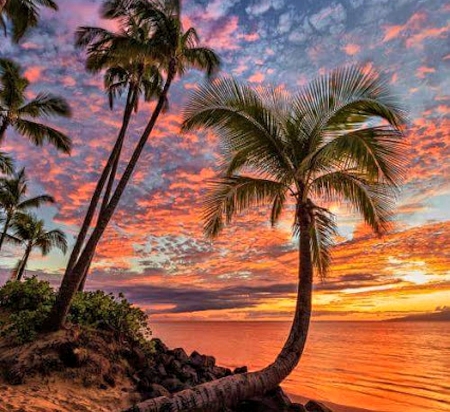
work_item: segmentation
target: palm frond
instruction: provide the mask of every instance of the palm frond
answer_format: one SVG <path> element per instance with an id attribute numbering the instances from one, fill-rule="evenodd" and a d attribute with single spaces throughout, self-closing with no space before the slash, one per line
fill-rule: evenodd
<path id="1" fill-rule="evenodd" d="M 315 207 L 312 212 L 311 226 L 310 228 L 311 248 L 312 260 L 313 264 L 321 278 L 325 277 L 331 262 L 331 248 L 334 244 L 334 237 L 337 233 L 337 229 L 335 217 L 329 210 L 323 208 Z"/>
<path id="2" fill-rule="evenodd" d="M 10 175 L 13 174 L 14 170 L 14 162 L 12 158 L 5 153 L 0 151 L 0 173 L 2 173 L 6 175 Z"/>
<path id="3" fill-rule="evenodd" d="M 363 218 L 366 222 L 378 235 L 389 229 L 392 216 L 392 212 L 397 193 L 396 188 L 392 185 L 369 180 L 359 173 L 348 171 L 334 171 L 318 177 L 311 183 L 310 189 L 314 194 L 331 202 L 348 201 L 349 206 L 361 214 Z"/>
<path id="4" fill-rule="evenodd" d="M 209 84 L 204 85 L 193 93 L 190 101 L 184 110 L 182 130 L 186 131 L 201 127 L 214 129 L 221 137 L 224 149 L 226 154 L 230 159 L 234 157 L 236 153 L 245 153 L 248 158 L 248 163 L 254 162 L 255 167 L 263 167 L 262 172 L 270 173 L 278 178 L 283 178 L 287 170 L 293 170 L 293 166 L 285 152 L 281 135 L 280 125 L 277 118 L 264 103 L 256 92 L 249 87 L 241 84 L 232 79 L 224 78 Z"/>
<path id="5" fill-rule="evenodd" d="M 51 144 L 61 151 L 67 154 L 70 154 L 71 146 L 72 145 L 71 140 L 67 135 L 51 127 L 35 122 L 23 119 L 19 119 L 15 121 L 14 126 L 19 133 L 25 136 L 34 144 L 41 147 L 46 142 Z"/>
<path id="6" fill-rule="evenodd" d="M 398 185 L 403 174 L 406 159 L 403 155 L 405 146 L 403 140 L 403 133 L 400 131 L 389 126 L 381 126 L 356 130 L 342 135 L 332 140 L 304 159 L 299 168 L 304 170 L 317 171 L 335 165 L 344 169 L 351 167 L 355 167 L 362 173 L 366 174 L 368 178 L 377 180 L 382 179 L 394 185 Z"/>
<path id="7" fill-rule="evenodd" d="M 65 234 L 61 230 L 56 229 L 41 234 L 34 244 L 41 249 L 42 255 L 45 256 L 51 251 L 51 249 L 55 247 L 62 251 L 64 255 L 67 251 L 67 242 Z"/>
<path id="8" fill-rule="evenodd" d="M 39 117 L 53 116 L 54 115 L 66 117 L 71 117 L 71 110 L 69 105 L 67 101 L 62 97 L 53 95 L 49 93 L 40 93 L 31 101 L 22 107 L 18 111 L 19 115 L 24 115 L 29 116 L 34 118 Z"/>
<path id="9" fill-rule="evenodd" d="M 52 196 L 48 195 L 40 195 L 23 201 L 18 204 L 17 207 L 18 210 L 26 210 L 30 208 L 38 208 L 44 204 L 49 203 L 54 204 L 55 200 Z"/>
<path id="10" fill-rule="evenodd" d="M 201 71 L 205 71 L 208 77 L 215 75 L 218 71 L 221 65 L 221 61 L 218 55 L 211 49 L 204 47 L 187 48 L 184 51 L 183 56 L 185 61 L 189 67 L 195 68 Z"/>
<path id="11" fill-rule="evenodd" d="M 285 185 L 274 181 L 263 179 L 259 179 L 243 176 L 229 176 L 210 182 L 210 188 L 209 193 L 204 203 L 204 228 L 205 234 L 209 237 L 215 237 L 222 230 L 225 225 L 230 223 L 234 215 L 246 210 L 252 206 L 257 206 L 274 202 L 276 198 L 284 196 L 282 193 L 287 190 Z"/>

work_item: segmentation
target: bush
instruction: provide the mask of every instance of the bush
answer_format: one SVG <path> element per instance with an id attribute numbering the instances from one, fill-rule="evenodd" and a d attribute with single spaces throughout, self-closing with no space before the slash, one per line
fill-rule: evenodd
<path id="1" fill-rule="evenodd" d="M 123 336 L 131 339 L 135 341 L 140 341 L 144 340 L 152 334 L 148 325 L 148 318 L 147 314 L 137 307 L 135 307 L 120 294 L 116 297 L 112 294 L 107 294 L 102 291 L 96 291 L 94 292 L 78 292 L 73 300 L 68 319 L 69 322 L 76 324 L 92 327 L 99 330 L 108 330 L 113 332 L 119 336 Z"/>
<path id="2" fill-rule="evenodd" d="M 9 314 L 8 318 L 0 323 L 0 336 L 10 336 L 14 337 L 15 341 L 20 344 L 33 340 L 42 326 L 51 309 L 56 297 L 55 293 L 48 282 L 40 281 L 35 277 L 25 279 L 24 283 L 17 281 L 8 281 L 4 286 L 0 288 L 0 307 L 6 310 Z"/>
<path id="3" fill-rule="evenodd" d="M 107 294 L 101 291 L 94 292 L 78 292 L 75 297 L 68 316 L 68 322 L 93 329 L 113 332 L 117 337 L 121 337 L 140 344 L 146 350 L 152 351 L 148 339 L 151 334 L 146 313 L 139 308 L 135 307 L 120 294 L 116 297 L 112 294 Z M 10 281 L 0 288 L 0 308 L 8 313 L 7 320 L 0 323 L 0 336 L 6 336 L 14 338 L 17 343 L 22 343 L 34 340 L 39 332 L 55 301 L 57 295 L 48 282 L 32 277 L 22 282 L 16 281 Z"/>

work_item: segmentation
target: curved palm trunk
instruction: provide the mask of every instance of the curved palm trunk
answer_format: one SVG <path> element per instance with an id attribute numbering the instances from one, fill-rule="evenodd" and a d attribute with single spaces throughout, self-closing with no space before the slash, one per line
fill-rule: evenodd
<path id="1" fill-rule="evenodd" d="M 115 163 L 119 161 L 120 152 L 122 147 L 126 132 L 130 123 L 133 106 L 133 100 L 132 96 L 134 93 L 131 87 L 128 92 L 127 101 L 123 117 L 122 125 L 118 137 L 111 153 L 99 179 L 92 197 L 86 214 L 84 220 L 68 262 L 64 276 L 67 276 L 72 270 L 78 258 L 87 234 L 93 219 L 105 184 Z"/>
<path id="2" fill-rule="evenodd" d="M 2 233 L 0 237 L 0 251 L 1 251 L 4 241 L 6 237 L 7 231 L 9 227 L 9 224 L 11 220 L 11 216 L 8 216 L 6 219 Z"/>
<path id="3" fill-rule="evenodd" d="M 164 106 L 170 86 L 176 74 L 176 65 L 174 61 L 170 65 L 168 76 L 164 88 L 153 113 L 138 143 L 126 168 L 114 192 L 114 193 L 103 214 L 99 216 L 96 226 L 79 258 L 71 271 L 65 274 L 58 295 L 56 302 L 51 312 L 46 325 L 48 330 L 60 330 L 63 326 L 74 295 L 79 288 L 84 274 L 95 251 L 96 247 L 108 224 L 118 204 L 143 150 L 160 114 Z"/>
<path id="4" fill-rule="evenodd" d="M 19 281 L 21 280 L 25 272 L 25 270 L 29 256 L 31 252 L 31 246 L 27 246 L 27 248 L 19 266 L 16 277 L 16 280 Z"/>
<path id="5" fill-rule="evenodd" d="M 222 410 L 226 407 L 232 407 L 244 400 L 261 395 L 268 391 L 277 387 L 291 372 L 297 366 L 305 346 L 311 316 L 313 273 L 310 244 L 309 219 L 307 212 L 301 211 L 299 215 L 299 222 L 301 230 L 300 239 L 300 247 L 299 280 L 297 301 L 293 323 L 288 337 L 280 353 L 272 364 L 259 371 L 225 377 L 216 381 L 206 383 L 177 393 L 170 397 L 159 397 L 142 402 L 125 412 L 155 412 L 170 411 L 174 412 L 187 411 L 203 411 L 212 412 Z"/>

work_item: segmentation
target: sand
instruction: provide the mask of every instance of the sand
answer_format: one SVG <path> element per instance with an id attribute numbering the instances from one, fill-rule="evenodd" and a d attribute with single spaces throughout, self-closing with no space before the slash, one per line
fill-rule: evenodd
<path id="1" fill-rule="evenodd" d="M 137 395 L 123 392 L 121 386 L 105 389 L 78 387 L 69 382 L 57 381 L 53 380 L 47 382 L 32 380 L 23 385 L 12 386 L 8 385 L 3 382 L 0 383 L 0 412 L 112 412 L 119 411 L 130 406 L 137 400 Z"/>

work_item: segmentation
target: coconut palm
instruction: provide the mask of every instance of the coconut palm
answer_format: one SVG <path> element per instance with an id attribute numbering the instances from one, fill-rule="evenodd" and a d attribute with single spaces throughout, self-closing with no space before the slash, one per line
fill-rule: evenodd
<path id="1" fill-rule="evenodd" d="M 61 132 L 53 128 L 36 121 L 42 118 L 46 118 L 50 116 L 56 116 L 69 117 L 71 114 L 70 108 L 66 100 L 61 97 L 53 95 L 49 93 L 39 93 L 33 100 L 26 100 L 26 93 L 29 85 L 29 81 L 21 75 L 21 67 L 10 59 L 0 59 L 0 146 L 6 137 L 6 131 L 11 127 L 20 135 L 27 137 L 32 143 L 38 146 L 42 146 L 45 142 L 49 142 L 59 150 L 69 154 L 71 143 L 70 138 Z"/>
<path id="2" fill-rule="evenodd" d="M 14 239 L 21 242 L 25 247 L 25 251 L 23 257 L 18 263 L 12 274 L 12 278 L 15 280 L 21 280 L 25 271 L 29 257 L 33 249 L 39 249 L 43 257 L 44 256 L 48 255 L 53 248 L 57 248 L 65 254 L 67 250 L 67 243 L 65 234 L 61 231 L 57 229 L 48 231 L 45 228 L 45 224 L 43 220 L 39 219 L 34 215 L 26 214 L 19 214 L 15 219 L 12 226 Z"/>
<path id="3" fill-rule="evenodd" d="M 129 14 L 120 20 L 120 32 L 114 32 L 95 27 L 80 27 L 76 34 L 76 46 L 86 49 L 87 53 L 86 70 L 95 73 L 105 70 L 104 81 L 104 86 L 108 96 L 110 106 L 112 110 L 115 100 L 125 92 L 127 96 L 124 109 L 122 123 L 117 139 L 104 168 L 92 197 L 75 245 L 70 257 L 67 270 L 71 269 L 79 254 L 81 248 L 91 224 L 103 190 L 106 184 L 105 192 L 102 199 L 100 213 L 104 211 L 109 200 L 114 184 L 124 139 L 133 113 L 138 111 L 140 95 L 147 101 L 159 96 L 161 92 L 161 83 L 162 79 L 153 59 L 148 57 L 146 52 L 151 38 L 151 26 L 144 21 L 140 21 L 137 15 Z M 142 52 L 130 54 L 128 49 L 138 46 Z M 89 266 L 87 266 L 80 289 L 83 288 Z"/>
<path id="4" fill-rule="evenodd" d="M 103 6 L 103 14 L 105 18 L 122 19 L 131 13 L 137 15 L 140 21 L 150 25 L 152 29 L 152 36 L 146 51 L 146 56 L 156 62 L 160 70 L 164 75 L 164 84 L 157 103 L 145 128 L 108 203 L 98 218 L 96 225 L 81 251 L 75 264 L 66 272 L 61 285 L 55 305 L 49 317 L 47 324 L 48 329 L 58 329 L 62 327 L 66 318 L 73 296 L 81 284 L 84 274 L 88 267 L 97 245 L 114 213 L 141 155 L 143 150 L 160 114 L 166 106 L 170 87 L 176 76 L 183 76 L 188 69 L 193 68 L 204 71 L 211 76 L 217 69 L 220 62 L 218 56 L 210 49 L 198 46 L 198 37 L 194 27 L 184 31 L 181 21 L 180 0 L 149 0 L 114 0 L 105 2 Z M 126 51 L 131 57 L 142 52 L 141 47 L 130 47 L 126 50 L 121 50 L 121 53 Z"/>
<path id="5" fill-rule="evenodd" d="M 28 185 L 24 168 L 17 173 L 15 173 L 12 177 L 0 179 L 0 210 L 4 216 L 3 227 L 0 238 L 0 251 L 4 242 L 4 241 L 8 239 L 8 231 L 16 216 L 25 212 L 33 208 L 37 208 L 45 204 L 54 203 L 53 197 L 47 194 L 45 194 L 30 198 L 26 198 L 26 194 L 28 189 Z"/>
<path id="6" fill-rule="evenodd" d="M 25 34 L 27 30 L 37 25 L 39 20 L 40 7 L 46 7 L 54 10 L 58 10 L 58 6 L 53 0 L 0 0 L 0 29 L 4 30 L 6 36 L 7 30 L 7 21 L 11 21 L 12 27 L 13 41 L 18 42 Z"/>
<path id="7" fill-rule="evenodd" d="M 178 393 L 169 399 L 164 397 L 146 401 L 134 407 L 132 411 L 195 410 L 215 411 L 273 389 L 290 374 L 299 362 L 307 337 L 312 306 L 313 271 L 320 276 L 325 276 L 331 259 L 330 250 L 336 229 L 334 216 L 327 207 L 331 202 L 345 202 L 362 216 L 375 232 L 380 233 L 387 229 L 402 168 L 400 153 L 405 112 L 400 108 L 387 86 L 375 72 L 355 66 L 337 70 L 314 81 L 291 98 L 279 89 L 267 90 L 255 90 L 229 79 L 206 86 L 195 92 L 192 101 L 187 105 L 183 129 L 188 130 L 204 127 L 214 129 L 222 139 L 225 156 L 225 171 L 213 184 L 205 203 L 205 234 L 211 237 L 216 236 L 237 214 L 255 206 L 269 205 L 271 225 L 276 224 L 290 199 L 294 202 L 293 212 L 294 232 L 299 238 L 299 266 L 297 302 L 291 330 L 282 350 L 272 364 L 260 371 L 231 376 Z"/>

